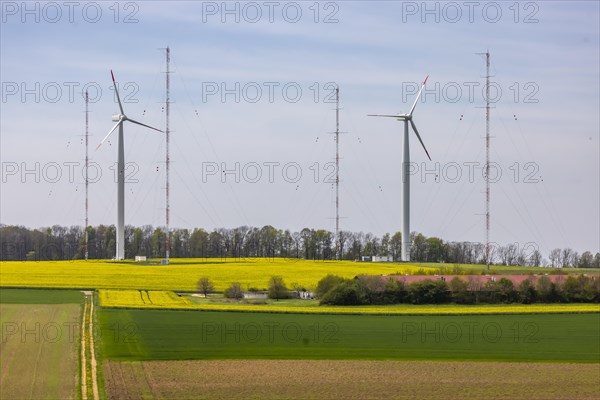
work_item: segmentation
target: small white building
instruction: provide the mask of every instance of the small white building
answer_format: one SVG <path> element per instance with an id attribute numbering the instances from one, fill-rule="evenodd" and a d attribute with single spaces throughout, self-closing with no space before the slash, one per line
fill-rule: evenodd
<path id="1" fill-rule="evenodd" d="M 251 291 L 249 292 L 244 292 L 243 294 L 243 298 L 246 299 L 267 299 L 268 297 L 268 293 L 264 291 Z"/>
<path id="2" fill-rule="evenodd" d="M 135 256 L 135 261 L 138 262 L 145 262 L 147 261 L 147 257 L 145 256 Z"/>
<path id="3" fill-rule="evenodd" d="M 300 299 L 309 300 L 314 299 L 314 293 L 310 291 L 307 291 L 303 290 L 299 292 L 299 297 Z"/>
<path id="4" fill-rule="evenodd" d="M 393 260 L 392 256 L 388 256 L 373 256 L 372 258 L 372 262 L 392 262 Z"/>

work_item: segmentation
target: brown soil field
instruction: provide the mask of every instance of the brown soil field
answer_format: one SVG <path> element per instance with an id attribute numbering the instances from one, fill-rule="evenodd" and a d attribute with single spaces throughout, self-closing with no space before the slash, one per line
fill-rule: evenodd
<path id="1" fill-rule="evenodd" d="M 125 362 L 105 361 L 103 365 L 107 396 L 112 399 L 162 398 L 167 399 L 342 399 L 487 399 L 520 399 L 535 400 L 566 399 L 600 399 L 600 364 L 530 363 L 404 361 L 235 360 L 198 361 L 165 361 Z"/>
<path id="2" fill-rule="evenodd" d="M 2 325 L 2 338 L 0 342 L 0 399 L 75 399 L 79 397 L 79 351 L 80 304 L 53 304 L 49 305 L 23 304 L 0 304 L 0 321 Z"/>

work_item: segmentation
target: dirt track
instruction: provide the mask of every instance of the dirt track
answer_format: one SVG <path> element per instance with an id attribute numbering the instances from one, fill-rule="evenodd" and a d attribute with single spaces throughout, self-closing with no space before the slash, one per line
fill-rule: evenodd
<path id="1" fill-rule="evenodd" d="M 92 388 L 92 400 L 99 400 L 99 393 L 97 379 L 97 366 L 94 349 L 93 324 L 93 292 L 87 291 L 83 291 L 86 297 L 85 298 L 82 323 L 81 326 L 81 359 L 82 371 L 81 384 L 82 386 L 81 391 L 83 400 L 87 400 L 88 396 L 87 377 L 88 368 L 91 376 Z M 90 355 L 89 366 L 87 357 L 88 351 Z M 86 333 L 86 327 L 88 328 Z"/>

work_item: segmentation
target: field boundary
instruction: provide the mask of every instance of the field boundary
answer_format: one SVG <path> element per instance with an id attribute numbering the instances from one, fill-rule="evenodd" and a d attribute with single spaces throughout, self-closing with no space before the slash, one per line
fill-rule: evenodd
<path id="1" fill-rule="evenodd" d="M 544 362 L 598 363 L 600 349 L 596 339 L 598 334 L 598 314 L 525 315 L 433 316 L 377 316 L 345 315 L 242 313 L 220 312 L 184 312 L 161 310 L 136 310 L 102 309 L 98 311 L 102 330 L 112 329 L 114 323 L 135 327 L 135 331 L 123 330 L 119 341 L 104 342 L 103 352 L 104 360 L 136 361 L 186 359 L 311 359 L 434 360 Z"/>
<path id="2" fill-rule="evenodd" d="M 284 314 L 309 314 L 332 315 L 346 315 L 379 316 L 457 316 L 500 315 L 527 315 L 568 314 L 600 314 L 600 311 L 532 311 L 504 312 L 500 311 L 490 312 L 431 312 L 427 313 L 421 312 L 390 312 L 346 311 L 304 311 L 299 307 L 298 311 L 287 310 L 261 309 L 245 309 L 245 305 L 238 308 L 210 308 L 201 306 L 197 307 L 183 308 L 161 307 L 156 305 L 135 307 L 133 306 L 127 306 L 109 305 L 111 306 L 100 306 L 109 309 L 136 310 L 175 311 L 227 312 L 238 313 L 238 312 L 249 313 Z"/>
<path id="3" fill-rule="evenodd" d="M 81 327 L 81 355 L 82 377 L 81 387 L 82 399 L 87 400 L 89 396 L 94 400 L 100 399 L 97 378 L 97 364 L 95 354 L 94 342 L 93 311 L 93 292 L 85 291 L 85 295 L 83 317 Z M 91 397 L 90 394 L 90 388 L 88 385 L 88 376 L 91 383 Z"/>
<path id="4" fill-rule="evenodd" d="M 358 315 L 387 315 L 391 316 L 408 315 L 418 316 L 437 315 L 505 315 L 566 314 L 591 314 L 600 313 L 600 304 L 592 303 L 545 304 L 469 305 L 454 305 L 437 307 L 428 305 L 368 306 L 310 306 L 302 307 L 270 305 L 234 304 L 193 304 L 186 298 L 177 296 L 173 291 L 119 290 L 99 289 L 99 305 L 104 308 L 129 309 L 142 309 L 149 310 L 238 312 L 259 313 L 292 314 Z"/>

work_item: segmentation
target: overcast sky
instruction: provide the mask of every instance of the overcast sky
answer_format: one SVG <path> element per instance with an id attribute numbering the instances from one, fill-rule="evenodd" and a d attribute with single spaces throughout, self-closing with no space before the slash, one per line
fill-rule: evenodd
<path id="1" fill-rule="evenodd" d="M 396 2 L 350 1 L 328 2 L 118 2 L 2 2 L 0 46 L 2 92 L 1 137 L 2 182 L 0 223 L 29 226 L 84 225 L 84 209 L 85 105 L 81 91 L 87 87 L 90 98 L 90 225 L 116 223 L 116 134 L 96 152 L 95 148 L 114 124 L 110 117 L 118 110 L 109 72 L 114 70 L 127 116 L 163 130 L 165 126 L 165 51 L 160 49 L 170 45 L 171 59 L 171 227 L 206 228 L 271 225 L 298 231 L 304 227 L 335 229 L 334 172 L 335 84 L 340 87 L 340 179 L 341 229 L 379 234 L 401 230 L 400 177 L 403 125 L 392 119 L 366 117 L 370 113 L 396 113 L 410 110 L 418 83 L 429 74 L 426 90 L 413 118 L 433 160 L 429 160 L 411 132 L 412 188 L 411 230 L 448 240 L 485 242 L 484 218 L 485 106 L 485 60 L 476 53 L 491 52 L 491 157 L 497 173 L 491 188 L 491 241 L 539 248 L 545 256 L 555 246 L 600 252 L 599 143 L 599 2 Z M 126 225 L 165 225 L 165 135 L 126 123 L 125 152 L 127 164 Z"/>

